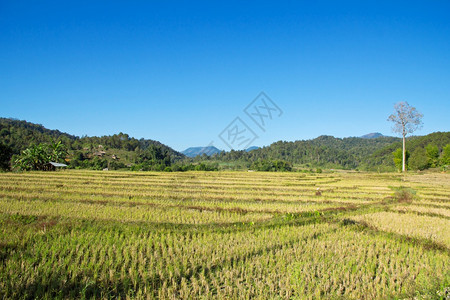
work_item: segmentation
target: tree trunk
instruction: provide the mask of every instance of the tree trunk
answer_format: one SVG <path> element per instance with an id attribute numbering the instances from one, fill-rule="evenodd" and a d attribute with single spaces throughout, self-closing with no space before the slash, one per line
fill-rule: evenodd
<path id="1" fill-rule="evenodd" d="M 405 172 L 406 170 L 406 154 L 405 139 L 405 135 L 403 135 L 403 152 L 402 167 L 402 172 Z"/>

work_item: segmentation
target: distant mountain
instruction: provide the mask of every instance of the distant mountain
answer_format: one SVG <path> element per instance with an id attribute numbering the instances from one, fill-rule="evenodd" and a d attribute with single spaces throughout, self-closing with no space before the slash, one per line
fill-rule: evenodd
<path id="1" fill-rule="evenodd" d="M 372 133 L 366 134 L 360 137 L 366 139 L 371 139 L 375 138 L 384 137 L 384 135 L 378 132 L 374 133 Z"/>
<path id="2" fill-rule="evenodd" d="M 259 149 L 259 147 L 257 146 L 252 146 L 248 148 L 244 151 L 248 152 Z"/>
<path id="3" fill-rule="evenodd" d="M 213 146 L 209 146 L 205 147 L 190 147 L 180 153 L 184 154 L 185 156 L 192 157 L 196 157 L 196 156 L 205 154 L 209 156 L 220 153 L 222 151 L 217 148 Z"/>

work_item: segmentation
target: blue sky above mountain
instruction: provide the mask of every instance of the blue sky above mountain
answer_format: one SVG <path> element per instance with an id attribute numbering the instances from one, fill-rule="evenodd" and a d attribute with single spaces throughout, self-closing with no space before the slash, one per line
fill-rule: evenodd
<path id="1" fill-rule="evenodd" d="M 360 136 L 368 132 L 378 131 L 385 135 L 392 135 L 387 119 L 397 101 L 407 101 L 424 114 L 424 127 L 417 135 L 449 130 L 450 76 L 450 35 L 449 2 L 376 1 L 258 2 L 157 1 L 125 3 L 111 2 L 79 2 L 75 5 L 63 2 L 42 1 L 38 2 L 7 1 L 0 4 L 0 100 L 2 117 L 14 117 L 78 135 L 101 135 L 127 131 L 131 136 L 156 139 L 180 151 L 192 145 L 213 145 L 220 149 L 229 149 L 219 136 L 237 117 L 241 119 L 257 137 L 252 144 L 260 146 L 279 140 L 309 139 L 325 134 L 339 137 Z M 281 116 L 267 120 L 262 130 L 244 110 L 261 91 L 265 92 L 283 112 Z"/>

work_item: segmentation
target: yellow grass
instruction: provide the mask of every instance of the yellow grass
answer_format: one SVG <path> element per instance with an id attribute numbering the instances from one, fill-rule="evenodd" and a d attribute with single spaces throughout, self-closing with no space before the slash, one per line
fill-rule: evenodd
<path id="1" fill-rule="evenodd" d="M 348 172 L 315 174 L 244 172 L 191 172 L 181 173 L 68 171 L 54 172 L 0 173 L 0 298 L 84 298 L 235 299 L 306 299 L 331 298 L 358 299 L 426 297 L 437 298 L 450 286 L 450 234 L 449 230 L 450 182 L 448 174 L 403 175 Z M 397 199 L 395 191 L 402 188 L 415 192 L 415 196 L 406 201 Z"/>

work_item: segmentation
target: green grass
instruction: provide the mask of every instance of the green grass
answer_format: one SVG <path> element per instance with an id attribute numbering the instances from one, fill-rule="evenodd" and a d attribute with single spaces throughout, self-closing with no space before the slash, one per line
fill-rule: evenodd
<path id="1" fill-rule="evenodd" d="M 58 172 L 0 173 L 0 298 L 91 298 L 230 299 L 391 298 L 427 297 L 433 299 L 444 298 L 450 287 L 450 176 L 445 174 L 410 175 L 406 176 L 364 173 L 303 174 L 299 173 L 197 172 L 177 173 L 71 171 Z M 403 202 L 394 191 L 414 191 L 414 196 Z M 315 195 L 318 187 L 322 195 Z"/>

